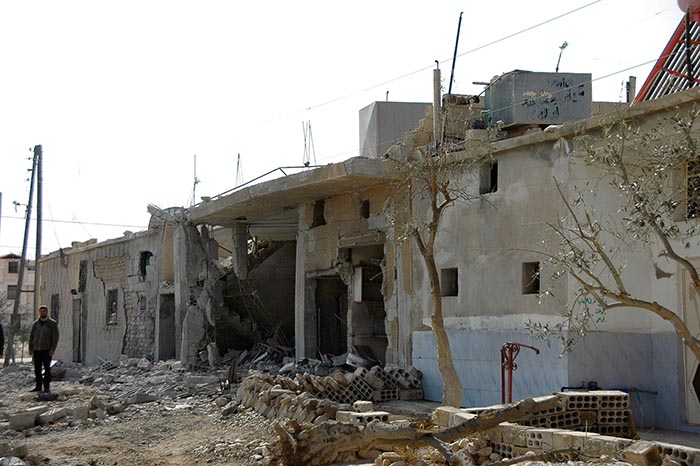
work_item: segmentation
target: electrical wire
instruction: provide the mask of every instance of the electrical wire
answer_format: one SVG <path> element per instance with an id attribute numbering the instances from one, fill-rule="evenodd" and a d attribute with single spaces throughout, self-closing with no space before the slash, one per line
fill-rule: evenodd
<path id="1" fill-rule="evenodd" d="M 147 226 L 139 225 L 114 224 L 110 223 L 92 222 L 84 222 L 77 220 L 69 220 L 47 219 L 43 219 L 44 222 L 58 223 L 75 224 L 83 225 L 100 226 L 116 227 L 137 228 L 147 228 Z M 4 219 L 19 220 L 26 220 L 22 217 L 8 216 L 2 215 L 0 218 Z M 36 220 L 34 217 L 32 220 Z"/>
<path id="2" fill-rule="evenodd" d="M 298 110 L 279 119 L 285 119 L 313 109 L 319 108 L 371 90 L 411 76 L 427 70 L 432 69 L 434 65 L 431 62 L 431 65 L 418 69 L 357 91 L 352 92 L 330 100 L 313 105 L 302 110 Z M 589 3 L 568 11 L 564 13 L 518 31 L 457 55 L 457 57 L 462 57 L 527 32 L 587 8 L 605 0 L 595 0 Z M 442 64 L 452 61 L 452 57 L 438 61 Z"/>

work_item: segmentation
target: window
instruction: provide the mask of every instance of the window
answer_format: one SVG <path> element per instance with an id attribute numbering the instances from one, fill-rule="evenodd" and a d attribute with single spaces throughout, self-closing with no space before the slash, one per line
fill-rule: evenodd
<path id="1" fill-rule="evenodd" d="M 17 274 L 19 270 L 19 262 L 17 261 L 12 261 L 8 262 L 8 273 L 11 274 Z"/>
<path id="2" fill-rule="evenodd" d="M 60 299 L 59 294 L 53 294 L 51 295 L 50 304 L 50 310 L 51 318 L 55 320 L 57 322 L 59 322 L 59 317 Z"/>
<path id="3" fill-rule="evenodd" d="M 522 272 L 522 294 L 540 294 L 540 262 L 527 262 L 523 263 Z"/>
<path id="4" fill-rule="evenodd" d="M 366 219 L 370 217 L 370 204 L 369 200 L 364 200 L 361 202 L 360 209 L 360 214 L 361 218 L 365 218 Z"/>
<path id="5" fill-rule="evenodd" d="M 118 289 L 114 288 L 107 290 L 106 309 L 106 325 L 117 325 L 118 321 Z"/>
<path id="6" fill-rule="evenodd" d="M 87 276 L 87 261 L 85 260 L 81 260 L 79 266 L 79 279 L 78 290 L 79 292 L 83 292 L 85 291 Z"/>
<path id="7" fill-rule="evenodd" d="M 446 268 L 441 270 L 440 283 L 442 296 L 458 296 L 458 268 Z"/>
<path id="8" fill-rule="evenodd" d="M 326 224 L 324 209 L 325 209 L 325 200 L 317 200 L 314 204 L 312 228 Z"/>
<path id="9" fill-rule="evenodd" d="M 498 179 L 498 164 L 495 162 L 489 162 L 482 165 L 480 169 L 479 184 L 479 194 L 487 194 L 496 192 L 498 188 L 497 177 Z"/>
<path id="10" fill-rule="evenodd" d="M 144 251 L 140 253 L 139 268 L 139 274 L 141 278 L 145 278 L 147 271 L 147 267 L 151 265 L 151 259 L 153 255 L 150 251 Z"/>
<path id="11" fill-rule="evenodd" d="M 17 285 L 8 285 L 7 287 L 7 291 L 6 296 L 7 300 L 13 300 L 17 299 L 18 294 L 17 289 Z"/>

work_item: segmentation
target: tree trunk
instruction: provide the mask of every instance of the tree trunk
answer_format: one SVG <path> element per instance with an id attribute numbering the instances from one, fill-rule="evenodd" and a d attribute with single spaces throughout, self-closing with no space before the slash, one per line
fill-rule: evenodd
<path id="1" fill-rule="evenodd" d="M 461 407 L 462 387 L 459 377 L 455 368 L 451 350 L 447 334 L 444 325 L 444 321 L 442 309 L 442 296 L 438 270 L 431 247 L 423 255 L 428 271 L 431 289 L 431 297 L 433 304 L 433 310 L 431 314 L 431 323 L 437 346 L 437 359 L 438 367 L 442 377 L 444 386 L 442 404 L 446 406 Z"/>

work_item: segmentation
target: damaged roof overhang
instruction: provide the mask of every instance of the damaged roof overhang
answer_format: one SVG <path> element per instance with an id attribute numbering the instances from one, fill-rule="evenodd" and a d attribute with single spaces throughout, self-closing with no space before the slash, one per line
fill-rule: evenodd
<path id="1" fill-rule="evenodd" d="M 389 181 L 389 162 L 386 160 L 357 157 L 338 163 L 332 164 L 246 187 L 228 194 L 219 195 L 206 202 L 193 206 L 189 211 L 189 220 L 196 224 L 203 224 L 229 226 L 242 222 L 248 224 L 252 233 L 262 237 L 274 239 L 293 239 L 298 229 L 297 207 L 301 204 L 331 197 L 350 192 L 361 192 L 376 186 L 386 185 Z"/>

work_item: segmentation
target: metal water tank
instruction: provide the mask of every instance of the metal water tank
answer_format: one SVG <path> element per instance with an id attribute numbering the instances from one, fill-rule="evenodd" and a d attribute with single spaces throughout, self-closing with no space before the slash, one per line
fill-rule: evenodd
<path id="1" fill-rule="evenodd" d="M 590 118 L 592 114 L 592 96 L 591 73 L 547 73 L 516 70 L 504 74 L 494 80 L 486 92 L 486 109 L 490 111 L 492 125 L 501 120 L 505 128 L 521 125 L 549 125 Z"/>

